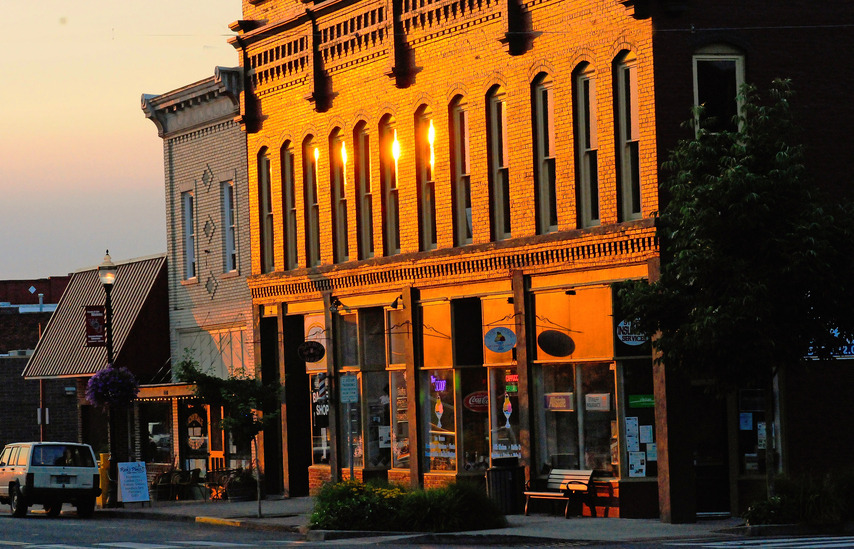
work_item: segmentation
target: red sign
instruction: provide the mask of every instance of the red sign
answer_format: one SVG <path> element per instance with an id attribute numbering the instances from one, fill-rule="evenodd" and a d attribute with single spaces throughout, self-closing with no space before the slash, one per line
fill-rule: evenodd
<path id="1" fill-rule="evenodd" d="M 94 347 L 105 346 L 105 312 L 103 306 L 85 306 L 85 321 L 86 341 L 85 346 Z"/>
<path id="2" fill-rule="evenodd" d="M 477 391 L 472 393 L 471 393 L 465 397 L 463 403 L 466 408 L 471 411 L 480 413 L 484 413 L 488 412 L 488 402 L 489 404 L 488 393 L 485 391 Z"/>

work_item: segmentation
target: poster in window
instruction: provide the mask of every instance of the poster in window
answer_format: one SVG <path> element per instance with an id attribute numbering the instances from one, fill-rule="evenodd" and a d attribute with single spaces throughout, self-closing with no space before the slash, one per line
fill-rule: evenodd
<path id="1" fill-rule="evenodd" d="M 636 452 L 629 452 L 629 477 L 646 477 L 646 457 L 645 452 L 640 451 Z"/>

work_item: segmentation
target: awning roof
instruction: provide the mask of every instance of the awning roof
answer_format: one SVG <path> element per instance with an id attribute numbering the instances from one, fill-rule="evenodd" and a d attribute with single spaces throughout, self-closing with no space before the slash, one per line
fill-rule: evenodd
<path id="1" fill-rule="evenodd" d="M 97 274 L 97 266 L 73 274 L 41 338 L 22 375 L 27 379 L 73 377 L 89 377 L 107 366 L 106 347 L 86 347 L 84 306 L 104 305 L 105 292 Z M 122 357 L 122 350 L 158 278 L 165 275 L 166 254 L 117 263 L 116 281 L 112 290 L 114 361 L 120 367 L 129 357 Z"/>

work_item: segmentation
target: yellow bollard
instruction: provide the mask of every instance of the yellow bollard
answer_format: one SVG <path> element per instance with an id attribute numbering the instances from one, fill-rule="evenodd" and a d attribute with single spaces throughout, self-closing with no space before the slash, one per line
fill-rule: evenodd
<path id="1" fill-rule="evenodd" d="M 110 453 L 101 453 L 99 456 L 99 463 L 98 461 L 100 480 L 101 494 L 98 498 L 98 503 L 101 508 L 106 508 L 109 488 L 109 477 L 110 457 Z"/>

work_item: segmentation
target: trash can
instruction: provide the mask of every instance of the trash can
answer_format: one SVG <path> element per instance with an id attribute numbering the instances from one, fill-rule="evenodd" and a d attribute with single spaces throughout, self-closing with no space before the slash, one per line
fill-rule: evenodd
<path id="1" fill-rule="evenodd" d="M 518 458 L 502 458 L 493 460 L 493 466 L 486 470 L 487 492 L 488 496 L 505 515 L 512 514 L 519 514 L 523 513 L 524 467 L 518 464 Z"/>

